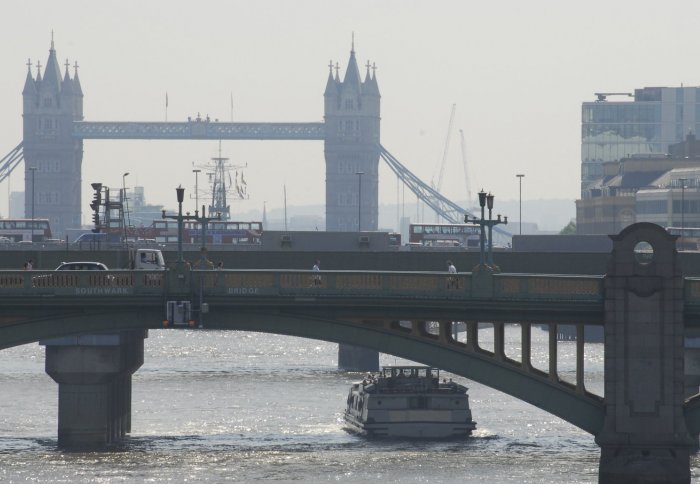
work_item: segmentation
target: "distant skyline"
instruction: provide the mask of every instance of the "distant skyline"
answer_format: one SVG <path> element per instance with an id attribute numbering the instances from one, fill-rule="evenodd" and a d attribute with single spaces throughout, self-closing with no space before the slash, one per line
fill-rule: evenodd
<path id="1" fill-rule="evenodd" d="M 77 62 L 84 95 L 86 121 L 165 121 L 167 92 L 169 121 L 183 121 L 198 114 L 229 122 L 232 98 L 234 121 L 322 121 L 323 93 L 330 60 L 339 63 L 342 77 L 347 64 L 353 31 L 358 64 L 374 63 L 382 99 L 382 145 L 426 182 L 437 181 L 452 104 L 456 109 L 442 190 L 449 199 L 466 199 L 459 130 L 464 132 L 471 191 L 492 190 L 498 200 L 518 200 L 518 173 L 523 173 L 523 199 L 577 199 L 580 180 L 580 103 L 594 99 L 594 91 L 627 92 L 646 86 L 698 85 L 700 66 L 691 61 L 700 4 L 687 1 L 656 2 L 623 0 L 613 3 L 596 0 L 579 5 L 547 1 L 493 3 L 359 0 L 351 4 L 329 0 L 239 2 L 162 0 L 23 2 L 12 0 L 2 5 L 5 41 L 0 46 L 3 71 L 0 86 L 0 157 L 9 152 L 22 138 L 22 91 L 28 60 L 45 65 L 53 31 L 59 60 Z M 125 171 L 127 186 L 144 185 L 148 202 L 175 207 L 175 187 L 181 184 L 194 196 L 193 162 L 199 166 L 218 154 L 217 141 L 85 141 L 83 163 L 83 220 L 87 223 L 92 181 L 120 188 Z M 250 200 L 233 203 L 232 213 L 283 207 L 285 184 L 290 207 L 325 203 L 323 142 L 222 142 L 222 155 L 244 168 Z M 404 196 L 389 169 L 381 161 L 379 204 L 394 204 Z M 8 182 L 0 183 L 0 213 L 7 216 Z M 20 167 L 11 177 L 11 190 L 23 190 L 23 171 Z M 204 182 L 200 176 L 200 197 L 204 197 Z M 406 203 L 416 198 L 406 190 Z"/>

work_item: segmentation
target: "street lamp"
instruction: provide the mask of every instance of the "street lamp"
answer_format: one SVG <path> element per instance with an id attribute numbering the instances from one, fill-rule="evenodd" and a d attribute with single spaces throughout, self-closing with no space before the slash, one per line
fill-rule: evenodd
<path id="1" fill-rule="evenodd" d="M 362 188 L 362 184 L 361 182 L 363 173 L 365 172 L 359 171 L 355 173 L 358 175 L 358 232 L 361 232 L 361 208 Z"/>
<path id="2" fill-rule="evenodd" d="M 32 185 L 31 216 L 32 220 L 31 225 L 31 240 L 33 243 L 34 234 L 34 230 L 35 208 L 35 172 L 39 169 L 36 167 L 28 167 L 32 175 Z"/>
<path id="3" fill-rule="evenodd" d="M 685 208 L 684 199 L 685 184 L 688 179 L 686 178 L 679 178 L 679 182 L 681 183 L 682 194 L 681 201 L 681 232 L 680 236 L 681 244 L 681 248 L 682 248 L 684 232 L 684 212 Z"/>
<path id="4" fill-rule="evenodd" d="M 195 173 L 195 195 L 196 203 L 195 207 L 199 207 L 198 196 L 198 175 L 201 171 L 201 169 L 193 169 L 192 172 Z M 203 214 L 204 216 L 204 211 Z"/>
<path id="5" fill-rule="evenodd" d="M 486 203 L 486 199 L 487 193 L 482 189 L 478 194 L 479 199 L 479 203 L 481 210 L 481 219 L 480 242 L 480 264 L 482 267 L 485 263 L 484 252 L 485 254 L 485 237 L 484 226 L 485 214 L 484 212 Z"/>
<path id="6" fill-rule="evenodd" d="M 129 171 L 123 174 L 123 203 L 125 204 L 125 208 L 127 217 L 127 223 L 124 227 L 124 242 L 127 243 L 127 226 L 130 226 L 129 210 L 128 205 L 128 199 L 125 184 L 125 178 L 129 175 Z M 125 223 L 124 218 L 122 215 L 122 223 Z"/>
<path id="7" fill-rule="evenodd" d="M 494 266 L 493 259 L 492 227 L 496 225 L 508 223 L 507 216 L 502 218 L 499 213 L 496 219 L 492 219 L 492 213 L 494 202 L 494 195 L 487 193 L 483 189 L 478 193 L 479 199 L 479 203 L 481 210 L 481 219 L 474 218 L 474 222 L 480 225 L 480 267 L 489 267 L 492 271 L 498 269 Z M 488 226 L 488 255 L 485 254 L 486 251 L 485 230 Z M 489 213 L 488 221 L 485 217 L 485 209 L 487 206 Z M 469 214 L 466 214 L 464 218 L 465 223 L 469 223 Z"/>
<path id="8" fill-rule="evenodd" d="M 516 177 L 518 177 L 519 181 L 519 234 L 522 235 L 522 178 L 526 175 L 522 174 L 517 174 Z"/>

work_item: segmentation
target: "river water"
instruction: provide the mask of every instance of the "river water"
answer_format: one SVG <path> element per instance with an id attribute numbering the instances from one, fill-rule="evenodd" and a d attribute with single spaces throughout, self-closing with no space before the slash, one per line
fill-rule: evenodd
<path id="1" fill-rule="evenodd" d="M 574 483 L 597 482 L 599 449 L 591 436 L 560 419 L 480 384 L 453 375 L 455 380 L 467 385 L 477 429 L 471 439 L 441 442 L 407 441 L 368 441 L 343 430 L 342 415 L 349 385 L 361 375 L 337 371 L 337 345 L 324 342 L 257 333 L 195 330 L 152 330 L 146 340 L 145 364 L 133 376 L 132 432 L 121 450 L 112 452 L 70 453 L 56 449 L 57 415 L 57 386 L 44 372 L 44 348 L 34 344 L 0 351 L 0 482 L 154 482 L 354 482 L 449 483 L 453 482 Z M 586 349 L 586 387 L 599 394 L 602 390 L 602 344 L 587 344 Z M 560 376 L 574 378 L 574 343 L 559 343 Z M 533 328 L 533 360 L 538 367 L 546 368 L 547 333 Z M 508 327 L 506 334 L 510 356 L 517 356 L 518 327 Z M 381 354 L 381 365 L 408 363 L 392 356 Z M 692 458 L 693 476 L 700 475 L 700 459 Z M 492 332 L 482 328 L 479 337 L 487 342 Z"/>

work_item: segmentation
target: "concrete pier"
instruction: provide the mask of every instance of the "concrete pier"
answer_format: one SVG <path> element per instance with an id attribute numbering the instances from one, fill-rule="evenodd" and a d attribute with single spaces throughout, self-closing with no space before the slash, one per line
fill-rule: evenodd
<path id="1" fill-rule="evenodd" d="M 119 443 L 131 429 L 131 379 L 134 372 L 143 364 L 145 330 L 107 334 L 85 335 L 40 341 L 46 348 L 45 372 L 59 384 L 58 413 L 58 447 L 66 449 L 98 449 Z"/>
<path id="2" fill-rule="evenodd" d="M 629 227 L 613 238 L 613 252 L 606 279 L 605 302 L 605 417 L 603 427 L 595 439 L 601 448 L 599 482 L 620 484 L 631 483 L 690 483 L 689 455 L 694 443 L 687 429 L 683 409 L 686 384 L 683 378 L 684 356 L 683 281 L 674 237 L 669 235 L 659 225 L 640 223 Z"/>

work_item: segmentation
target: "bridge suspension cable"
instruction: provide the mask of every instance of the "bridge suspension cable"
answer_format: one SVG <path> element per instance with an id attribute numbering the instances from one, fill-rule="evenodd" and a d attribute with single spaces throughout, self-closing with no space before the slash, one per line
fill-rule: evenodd
<path id="1" fill-rule="evenodd" d="M 464 216 L 468 215 L 471 220 L 476 216 L 445 197 L 420 179 L 401 163 L 389 152 L 380 144 L 380 155 L 396 175 L 416 196 L 433 210 L 438 215 L 450 223 L 464 223 Z M 492 230 L 502 237 L 510 239 L 513 235 L 507 231 L 495 226 Z"/>
<path id="2" fill-rule="evenodd" d="M 20 142 L 16 147 L 0 160 L 0 182 L 7 178 L 20 162 L 23 161 L 23 142 Z"/>

